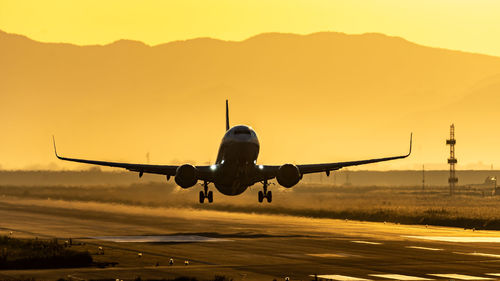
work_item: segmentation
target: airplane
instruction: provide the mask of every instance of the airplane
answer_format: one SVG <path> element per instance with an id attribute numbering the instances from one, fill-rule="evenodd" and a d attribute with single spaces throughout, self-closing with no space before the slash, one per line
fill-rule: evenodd
<path id="1" fill-rule="evenodd" d="M 54 151 L 57 158 L 61 160 L 112 167 L 122 168 L 139 173 L 140 178 L 145 173 L 166 175 L 167 182 L 173 176 L 177 185 L 185 189 L 192 187 L 202 180 L 203 190 L 199 194 L 199 202 L 203 204 L 206 198 L 209 203 L 213 203 L 213 192 L 208 190 L 209 183 L 213 183 L 216 189 L 222 194 L 232 196 L 242 194 L 248 187 L 261 182 L 264 190 L 258 192 L 258 200 L 261 204 L 265 198 L 268 203 L 272 203 L 272 192 L 268 190 L 270 180 L 275 178 L 280 185 L 286 188 L 290 188 L 296 185 L 302 179 L 304 174 L 325 172 L 328 177 L 332 171 L 346 167 L 399 159 L 408 157 L 411 153 L 412 145 L 412 133 L 410 137 L 410 148 L 408 153 L 404 155 L 356 161 L 340 162 L 317 164 L 307 164 L 297 165 L 289 163 L 281 165 L 267 165 L 257 164 L 260 145 L 256 132 L 249 126 L 239 125 L 230 128 L 228 100 L 226 100 L 226 132 L 222 139 L 218 152 L 216 162 L 212 165 L 193 165 L 189 164 L 177 165 L 158 165 L 111 162 L 62 157 L 58 155 L 54 136 L 53 139 Z"/>

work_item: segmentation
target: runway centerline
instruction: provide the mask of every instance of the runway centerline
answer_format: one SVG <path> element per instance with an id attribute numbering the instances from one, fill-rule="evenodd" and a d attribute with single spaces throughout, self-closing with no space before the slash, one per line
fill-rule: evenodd
<path id="1" fill-rule="evenodd" d="M 406 248 L 415 249 L 423 250 L 436 251 L 441 251 L 444 249 L 438 248 L 423 247 L 417 246 L 405 246 Z"/>
<path id="2" fill-rule="evenodd" d="M 363 244 L 376 245 L 380 245 L 383 243 L 378 242 L 364 241 L 358 240 L 354 240 L 356 241 L 351 241 L 352 243 Z"/>
<path id="3" fill-rule="evenodd" d="M 402 237 L 409 238 L 436 241 L 445 242 L 449 242 L 470 243 L 500 243 L 500 237 L 495 237 L 475 236 L 404 236 Z"/>
<path id="4" fill-rule="evenodd" d="M 372 276 L 390 279 L 400 280 L 407 281 L 417 281 L 434 280 L 432 279 L 426 278 L 413 276 L 397 274 L 369 274 Z"/>
<path id="5" fill-rule="evenodd" d="M 428 274 L 430 275 L 438 277 L 446 278 L 450 279 L 469 280 L 493 280 L 492 278 L 486 277 L 481 277 L 468 275 L 458 274 Z"/>
<path id="6" fill-rule="evenodd" d="M 358 277 L 354 277 L 342 275 L 318 275 L 316 276 L 320 279 L 332 280 L 343 281 L 370 281 L 371 279 L 360 278 Z M 315 275 L 310 275 L 311 277 L 315 277 Z"/>

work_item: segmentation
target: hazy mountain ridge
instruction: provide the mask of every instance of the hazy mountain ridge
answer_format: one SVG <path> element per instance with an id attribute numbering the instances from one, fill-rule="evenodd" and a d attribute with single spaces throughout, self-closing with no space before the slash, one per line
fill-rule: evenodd
<path id="1" fill-rule="evenodd" d="M 367 155 L 377 142 L 387 138 L 378 153 L 394 151 L 392 147 L 403 139 L 391 139 L 417 127 L 421 143 L 434 144 L 435 140 L 425 139 L 443 130 L 445 136 L 453 104 L 461 104 L 461 111 L 467 112 L 475 122 L 481 122 L 481 99 L 490 99 L 487 109 L 499 103 L 495 93 L 499 88 L 496 78 L 500 73 L 500 58 L 421 46 L 400 38 L 376 34 L 350 35 L 328 32 L 305 35 L 266 33 L 238 42 L 206 38 L 178 41 L 152 46 L 137 41 L 121 40 L 106 45 L 80 46 L 63 43 L 40 43 L 23 36 L 0 32 L 0 103 L 1 117 L 6 135 L 0 152 L 6 159 L 2 164 L 6 168 L 23 155 L 36 163 L 52 161 L 46 137 L 53 133 L 63 134 L 71 144 L 68 148 L 98 156 L 103 145 L 109 148 L 106 158 L 128 160 L 141 159 L 145 149 L 156 149 L 160 146 L 168 146 L 156 152 L 163 162 L 180 157 L 205 161 L 214 156 L 221 133 L 214 135 L 214 128 L 223 127 L 223 99 L 230 98 L 232 106 L 232 120 L 237 123 L 249 123 L 257 128 L 269 149 L 264 159 L 278 161 L 296 147 L 304 148 L 311 139 L 336 139 L 335 146 L 354 146 L 348 139 L 371 134 L 375 142 L 352 154 L 356 158 Z M 300 162 L 327 161 L 349 158 L 349 151 L 321 152 L 324 147 L 302 149 L 293 160 Z M 182 140 L 171 139 L 171 135 L 194 139 L 188 145 L 197 147 L 193 149 L 182 148 Z M 296 142 L 279 144 L 284 133 Z M 196 139 L 199 135 L 208 136 L 202 144 Z M 20 138 L 25 146 L 16 148 Z M 132 154 L 123 157 L 123 150 Z M 176 147 L 175 155 L 169 147 Z"/>
<path id="2" fill-rule="evenodd" d="M 225 84 L 229 79 L 237 88 L 253 79 L 267 87 L 294 88 L 301 87 L 303 91 L 312 88 L 326 93 L 336 90 L 342 94 L 355 91 L 357 95 L 367 98 L 376 97 L 372 102 L 382 99 L 392 102 L 393 98 L 403 95 L 417 102 L 423 98 L 439 84 L 444 84 L 445 90 L 437 93 L 446 97 L 450 96 L 456 82 L 473 84 L 477 79 L 469 76 L 484 76 L 493 61 L 494 67 L 498 67 L 500 59 L 471 54 L 460 53 L 422 47 L 401 39 L 376 34 L 356 35 L 318 33 L 306 36 L 283 34 L 263 34 L 238 43 L 209 39 L 195 39 L 149 47 L 139 42 L 123 40 L 103 46 L 80 47 L 64 44 L 35 44 L 33 49 L 16 46 L 30 62 L 21 63 L 16 56 L 11 56 L 10 72 L 15 71 L 15 66 L 21 66 L 23 81 L 30 73 L 36 81 L 41 73 L 47 75 L 45 81 L 62 75 L 75 74 L 65 78 L 73 85 L 78 82 L 85 89 L 86 81 L 94 81 L 97 89 L 86 89 L 96 91 L 115 86 L 114 83 L 127 83 L 131 86 L 146 84 L 158 91 L 166 92 L 176 87 L 184 88 L 189 83 Z M 445 68 L 464 68 L 462 77 L 450 77 L 436 60 L 437 54 Z M 424 52 L 429 58 L 425 60 L 415 59 L 413 52 Z M 384 75 L 375 76 L 384 70 L 379 67 L 383 64 L 391 69 Z M 385 90 L 385 95 L 374 95 L 368 92 Z M 406 79 L 404 88 L 396 81 Z M 416 78 L 408 75 L 414 69 Z M 304 70 L 315 75 L 304 76 Z M 433 63 L 432 67 L 421 62 Z M 453 64 L 461 56 L 466 57 Z M 474 57 L 474 62 L 470 62 L 470 56 Z"/>

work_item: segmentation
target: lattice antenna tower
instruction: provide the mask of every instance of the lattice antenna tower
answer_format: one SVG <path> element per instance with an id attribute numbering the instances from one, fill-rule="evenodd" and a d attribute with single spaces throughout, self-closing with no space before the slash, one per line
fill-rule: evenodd
<path id="1" fill-rule="evenodd" d="M 426 166 L 422 165 L 422 191 L 426 190 L 425 189 L 425 167 Z"/>
<path id="2" fill-rule="evenodd" d="M 448 180 L 449 184 L 450 191 L 450 195 L 453 195 L 458 179 L 456 176 L 455 169 L 455 165 L 457 164 L 457 160 L 455 157 L 455 147 L 456 143 L 455 134 L 455 128 L 453 123 L 450 127 L 450 139 L 446 140 L 446 144 L 450 146 L 450 158 L 448 159 L 448 163 L 450 166 L 450 176 Z"/>

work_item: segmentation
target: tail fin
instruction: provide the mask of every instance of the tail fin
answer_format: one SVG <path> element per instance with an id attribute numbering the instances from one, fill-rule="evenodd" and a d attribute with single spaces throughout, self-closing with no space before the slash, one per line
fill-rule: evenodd
<path id="1" fill-rule="evenodd" d="M 229 113 L 228 104 L 228 100 L 226 100 L 226 131 L 229 130 L 230 127 L 229 122 Z"/>

